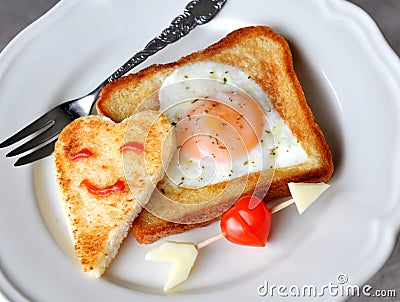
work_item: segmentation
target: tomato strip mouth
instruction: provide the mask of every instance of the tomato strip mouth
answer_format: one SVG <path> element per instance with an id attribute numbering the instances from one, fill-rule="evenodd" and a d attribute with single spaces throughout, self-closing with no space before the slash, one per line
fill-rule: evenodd
<path id="1" fill-rule="evenodd" d="M 117 180 L 114 184 L 111 185 L 103 188 L 100 188 L 93 184 L 87 179 L 84 179 L 80 184 L 80 186 L 84 186 L 91 194 L 99 196 L 104 196 L 117 192 L 123 192 L 125 189 L 125 182 L 121 180 Z"/>

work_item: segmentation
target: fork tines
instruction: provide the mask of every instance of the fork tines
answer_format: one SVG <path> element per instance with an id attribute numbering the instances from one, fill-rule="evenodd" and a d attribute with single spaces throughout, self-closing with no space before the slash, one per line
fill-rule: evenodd
<path id="1" fill-rule="evenodd" d="M 51 141 L 50 140 L 56 137 L 61 130 L 57 125 L 54 119 L 50 118 L 51 113 L 48 112 L 7 139 L 0 143 L 0 148 L 4 148 L 12 145 L 37 132 L 41 132 L 40 133 L 25 143 L 6 154 L 7 157 L 17 156 L 30 150 L 34 150 L 34 151 L 18 159 L 14 165 L 19 166 L 29 163 L 48 156 L 54 150 L 55 139 Z M 49 141 L 51 142 L 44 145 L 42 145 Z M 41 147 L 35 150 L 34 149 L 40 146 Z"/>

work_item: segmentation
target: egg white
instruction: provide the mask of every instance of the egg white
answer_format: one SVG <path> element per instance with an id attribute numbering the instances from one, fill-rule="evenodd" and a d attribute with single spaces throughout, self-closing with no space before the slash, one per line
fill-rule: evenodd
<path id="1" fill-rule="evenodd" d="M 202 62 L 184 66 L 177 69 L 165 79 L 159 92 L 160 111 L 166 114 L 172 123 L 176 124 L 181 121 L 197 99 L 205 98 L 223 92 L 238 92 L 247 94 L 257 102 L 264 113 L 264 127 L 258 144 L 248 152 L 247 156 L 233 160 L 229 163 L 217 162 L 209 157 L 201 159 L 187 158 L 179 152 L 178 148 L 166 172 L 167 176 L 177 185 L 188 188 L 197 188 L 225 181 L 263 170 L 287 167 L 303 163 L 307 160 L 307 154 L 289 128 L 271 103 L 268 96 L 258 84 L 242 71 L 232 66 L 213 62 Z"/>

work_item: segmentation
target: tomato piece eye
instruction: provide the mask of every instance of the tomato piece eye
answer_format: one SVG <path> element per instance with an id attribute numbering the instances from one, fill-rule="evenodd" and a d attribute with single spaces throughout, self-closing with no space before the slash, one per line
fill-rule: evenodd
<path id="1" fill-rule="evenodd" d="M 144 145 L 141 143 L 133 141 L 123 144 L 120 148 L 120 152 L 131 151 L 138 153 L 140 153 L 144 151 Z"/>
<path id="2" fill-rule="evenodd" d="M 94 153 L 90 150 L 88 148 L 84 148 L 82 149 L 76 153 L 72 155 L 71 156 L 71 160 L 74 161 L 75 161 L 82 158 L 88 158 L 94 155 Z"/>

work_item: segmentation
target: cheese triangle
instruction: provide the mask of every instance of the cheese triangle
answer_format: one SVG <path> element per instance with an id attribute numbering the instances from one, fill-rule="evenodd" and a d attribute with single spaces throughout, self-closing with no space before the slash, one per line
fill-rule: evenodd
<path id="1" fill-rule="evenodd" d="M 314 201 L 318 199 L 318 197 L 331 185 L 324 183 L 288 183 L 289 189 L 293 198 L 299 213 L 302 214 Z"/>
<path id="2" fill-rule="evenodd" d="M 167 280 L 164 286 L 164 291 L 167 291 L 186 280 L 195 261 L 197 256 L 198 252 L 194 244 L 187 242 L 182 242 L 166 241 L 162 243 L 162 244 L 148 252 L 145 257 L 145 260 L 156 261 L 164 261 L 171 262 L 172 264 L 171 270 Z"/>

